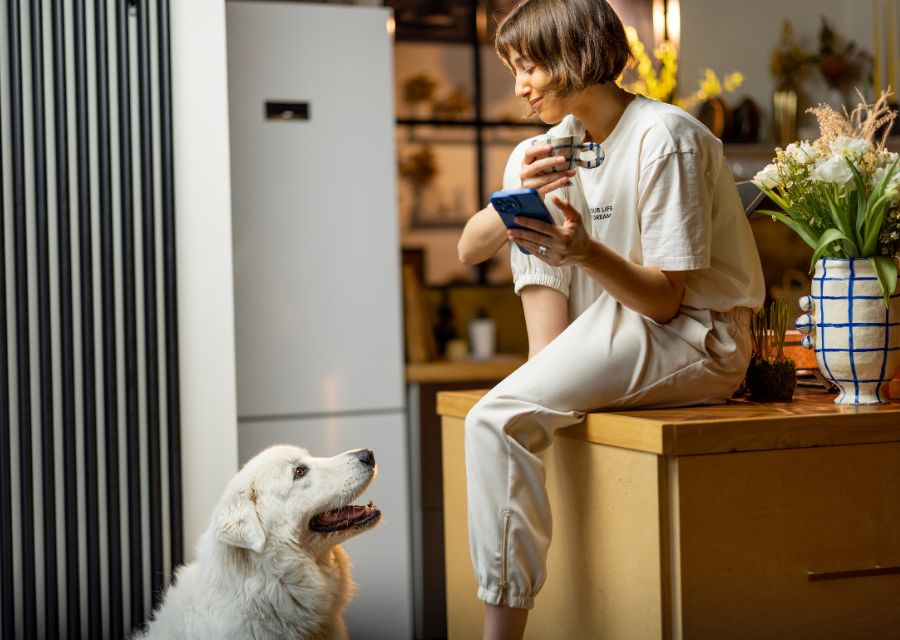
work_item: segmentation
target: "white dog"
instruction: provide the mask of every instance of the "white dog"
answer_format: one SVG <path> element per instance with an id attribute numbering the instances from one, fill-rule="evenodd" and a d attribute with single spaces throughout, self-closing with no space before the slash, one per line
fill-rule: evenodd
<path id="1" fill-rule="evenodd" d="M 352 588 L 348 558 L 339 543 L 378 524 L 381 515 L 371 502 L 365 506 L 350 505 L 368 486 L 376 474 L 374 455 L 369 449 L 349 451 L 330 458 L 311 457 L 305 449 L 277 445 L 258 454 L 230 481 L 199 544 L 197 561 L 181 568 L 149 626 L 135 637 L 150 640 L 245 640 L 322 639 L 347 638 L 341 614 L 350 600 Z"/>

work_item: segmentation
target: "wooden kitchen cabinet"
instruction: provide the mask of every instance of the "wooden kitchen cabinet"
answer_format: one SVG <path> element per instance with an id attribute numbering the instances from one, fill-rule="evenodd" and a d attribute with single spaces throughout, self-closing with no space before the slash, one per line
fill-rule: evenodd
<path id="1" fill-rule="evenodd" d="M 853 640 L 900 638 L 900 403 L 868 407 L 838 407 L 829 395 L 799 395 L 794 403 L 765 405 L 739 401 L 715 407 L 592 413 L 583 424 L 560 432 L 553 446 L 544 454 L 554 523 L 547 582 L 529 619 L 527 638 L 550 640 L 557 638 L 684 638 L 691 639 L 842 638 Z M 464 416 L 483 392 L 454 392 L 439 395 L 438 411 L 442 419 L 448 637 L 454 639 L 480 638 L 483 605 L 477 600 L 468 549 L 463 434 Z"/>

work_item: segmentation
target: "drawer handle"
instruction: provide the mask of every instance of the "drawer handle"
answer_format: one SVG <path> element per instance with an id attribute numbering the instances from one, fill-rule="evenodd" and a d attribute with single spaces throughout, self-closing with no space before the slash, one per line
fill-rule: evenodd
<path id="1" fill-rule="evenodd" d="M 876 567 L 835 571 L 807 571 L 808 581 L 821 581 L 874 576 L 900 574 L 900 566 L 874 566 Z"/>

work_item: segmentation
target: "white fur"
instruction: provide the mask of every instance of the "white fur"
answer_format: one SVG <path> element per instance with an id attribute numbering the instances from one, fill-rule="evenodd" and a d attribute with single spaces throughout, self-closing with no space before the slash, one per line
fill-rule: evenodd
<path id="1" fill-rule="evenodd" d="M 363 492 L 375 475 L 375 468 L 362 463 L 352 450 L 330 458 L 314 458 L 304 449 L 283 445 L 267 449 L 248 462 L 229 483 L 206 530 L 198 542 L 197 561 L 181 568 L 149 626 L 134 637 L 149 640 L 260 640 L 294 638 L 305 640 L 347 638 L 341 615 L 352 595 L 349 558 L 337 544 L 377 523 L 378 519 L 365 526 L 327 534 L 312 532 L 308 524 L 315 515 L 348 504 Z M 300 478 L 295 478 L 294 469 L 303 464 L 310 470 Z"/>

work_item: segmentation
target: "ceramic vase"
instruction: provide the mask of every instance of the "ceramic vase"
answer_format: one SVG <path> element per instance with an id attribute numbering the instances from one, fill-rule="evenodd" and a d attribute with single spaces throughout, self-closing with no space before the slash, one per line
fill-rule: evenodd
<path id="1" fill-rule="evenodd" d="M 881 288 L 874 271 L 866 259 L 827 259 L 818 260 L 811 286 L 811 295 L 800 298 L 799 305 L 804 314 L 796 322 L 797 329 L 804 334 L 802 341 L 804 348 L 815 349 L 819 372 L 840 388 L 835 404 L 878 404 L 886 401 L 881 389 L 894 377 L 900 367 L 900 293 L 894 291 L 889 305 L 885 306 Z"/>

